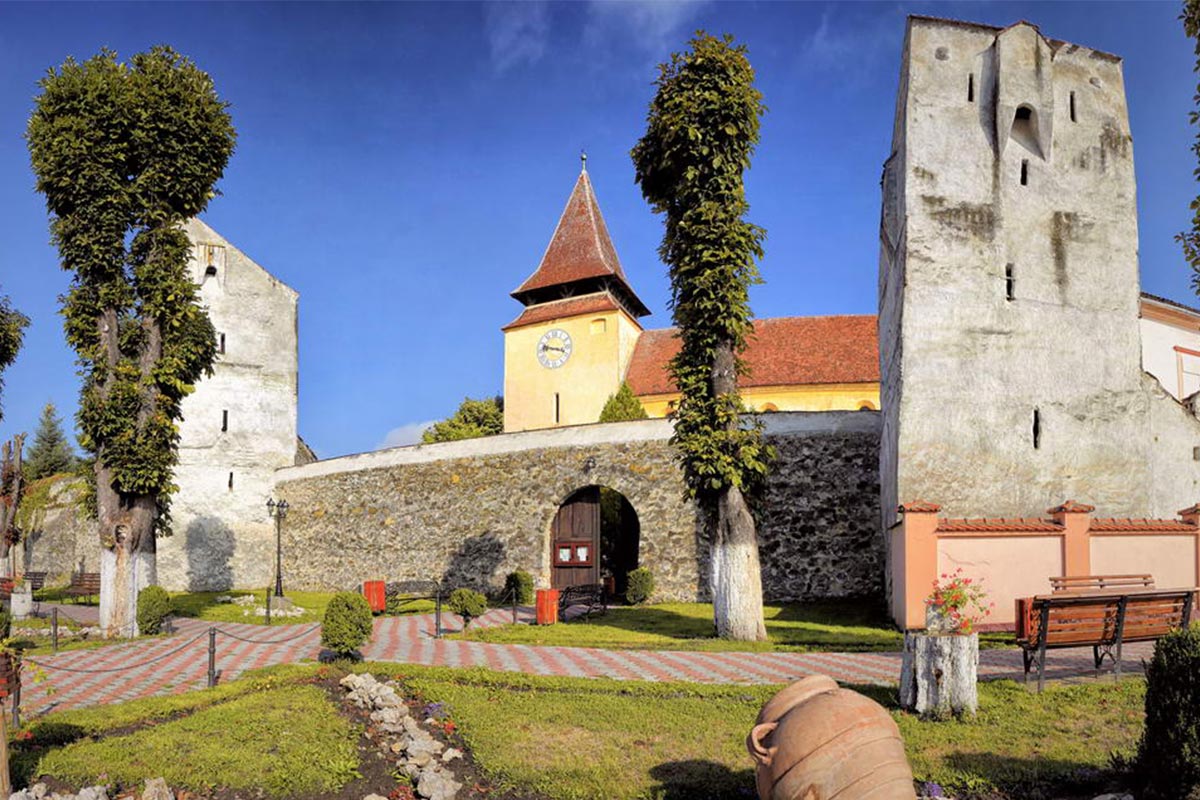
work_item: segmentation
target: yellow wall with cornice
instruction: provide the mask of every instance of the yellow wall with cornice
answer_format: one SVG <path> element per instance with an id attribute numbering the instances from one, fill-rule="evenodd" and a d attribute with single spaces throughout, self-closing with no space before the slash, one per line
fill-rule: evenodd
<path id="1" fill-rule="evenodd" d="M 597 422 L 606 399 L 619 388 L 641 328 L 623 311 L 609 311 L 600 313 L 563 318 L 505 331 L 505 381 L 504 385 L 505 431 L 509 432 Z M 562 366 L 554 368 L 543 367 L 537 356 L 538 344 L 544 333 L 560 328 L 572 338 L 572 354 Z M 555 419 L 555 394 L 558 394 L 558 420 Z"/>
<path id="2" fill-rule="evenodd" d="M 811 411 L 856 410 L 863 408 L 878 409 L 880 405 L 878 382 L 823 384 L 764 387 L 745 387 L 740 390 L 744 403 L 756 411 Z M 667 415 L 672 403 L 678 399 L 677 393 L 640 396 L 639 398 L 650 417 L 662 417 Z"/>

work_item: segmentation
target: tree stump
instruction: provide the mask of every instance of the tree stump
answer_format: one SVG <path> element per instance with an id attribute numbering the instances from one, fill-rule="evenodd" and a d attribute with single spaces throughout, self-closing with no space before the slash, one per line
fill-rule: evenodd
<path id="1" fill-rule="evenodd" d="M 978 634 L 930 634 L 906 631 L 900 682 L 900 706 L 920 714 L 941 717 L 966 714 L 973 715 L 978 708 L 977 681 L 978 653 Z"/>

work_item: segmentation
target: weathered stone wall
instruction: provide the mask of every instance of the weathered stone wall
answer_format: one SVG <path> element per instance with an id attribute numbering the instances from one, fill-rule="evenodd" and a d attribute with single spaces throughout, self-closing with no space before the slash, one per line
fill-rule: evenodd
<path id="1" fill-rule="evenodd" d="M 528 569 L 542 585 L 550 584 L 550 524 L 561 502 L 580 487 L 602 484 L 623 493 L 638 514 L 641 531 L 639 563 L 654 571 L 660 599 L 696 599 L 706 596 L 706 548 L 699 539 L 694 507 L 683 499 L 684 488 L 669 440 L 671 423 L 663 419 L 509 434 L 472 441 L 399 448 L 279 470 L 277 491 L 292 507 L 283 527 L 285 584 L 298 589 L 356 588 L 363 580 L 433 578 L 480 588 L 498 587 L 511 569 Z M 766 417 L 768 437 L 780 454 L 760 512 L 765 594 L 772 599 L 801 599 L 878 593 L 882 582 L 882 549 L 877 530 L 878 476 L 878 414 L 874 412 L 776 413 Z"/>
<path id="2" fill-rule="evenodd" d="M 79 506 L 80 489 L 77 479 L 69 477 L 56 480 L 49 489 L 47 501 L 34 507 L 23 503 L 20 518 L 24 539 L 17 547 L 16 558 L 23 571 L 46 571 L 51 580 L 64 577 L 73 572 L 97 572 L 99 568 L 99 539 L 95 521 L 88 519 Z"/>
<path id="3" fill-rule="evenodd" d="M 1200 466 L 1191 453 L 1200 442 L 1200 424 L 1142 373 L 1138 320 L 1139 299 L 1134 161 L 1120 59 L 1084 47 L 1046 40 L 1028 23 L 1002 29 L 912 17 L 906 43 L 892 155 L 886 166 L 882 231 L 880 332 L 884 409 L 882 476 L 884 525 L 894 522 L 896 503 L 921 500 L 939 503 L 948 516 L 1036 516 L 1069 497 L 1119 516 L 1168 517 L 1198 499 Z"/>

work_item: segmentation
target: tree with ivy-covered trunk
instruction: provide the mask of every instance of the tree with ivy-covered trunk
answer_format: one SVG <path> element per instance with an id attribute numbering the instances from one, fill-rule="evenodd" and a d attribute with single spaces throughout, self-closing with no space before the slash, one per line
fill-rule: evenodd
<path id="1" fill-rule="evenodd" d="M 673 54 L 669 63 L 661 65 L 645 133 L 632 151 L 637 181 L 654 211 L 665 215 L 665 233 L 659 252 L 671 275 L 673 319 L 679 330 L 680 350 L 669 366 L 680 395 L 672 441 L 680 452 L 687 487 L 708 525 L 711 545 L 710 576 L 716 632 L 725 639 L 765 640 L 756 524 L 748 500 L 762 484 L 772 456 L 757 424 L 742 416 L 743 405 L 738 392 L 738 377 L 747 371 L 742 358 L 752 317 L 748 302 L 749 287 L 760 280 L 757 269 L 765 232 L 745 219 L 748 208 L 742 177 L 759 136 L 760 116 L 765 111 L 744 46 L 700 32 L 691 40 L 688 52 Z"/>
<path id="2" fill-rule="evenodd" d="M 1194 291 L 1200 295 L 1200 195 L 1189 204 L 1193 214 L 1191 228 L 1176 235 L 1176 240 L 1181 244 L 1186 260 L 1193 272 L 1192 285 Z M 1200 74 L 1200 0 L 1184 0 L 1180 16 L 1186 36 L 1194 40 L 1195 63 L 1193 71 Z M 1193 97 L 1194 108 L 1189 114 L 1189 121 L 1194 126 L 1200 126 L 1200 84 L 1198 84 Z M 1198 131 L 1191 146 L 1193 152 L 1200 161 L 1200 131 Z M 1195 178 L 1200 181 L 1200 165 L 1192 171 Z"/>
<path id="3" fill-rule="evenodd" d="M 81 64 L 71 59 L 45 76 L 26 134 L 38 190 L 45 196 L 62 267 L 73 275 L 62 309 L 67 340 L 77 353 L 83 379 L 78 417 L 79 443 L 94 461 L 94 497 L 101 547 L 101 626 L 106 637 L 136 635 L 136 595 L 156 581 L 155 536 L 169 533 L 173 470 L 176 463 L 181 402 L 201 377 L 211 373 L 216 336 L 189 273 L 190 244 L 182 224 L 205 209 L 233 150 L 235 135 L 225 102 L 219 100 L 210 77 L 174 50 L 161 46 L 122 62 L 108 49 Z"/>
<path id="4" fill-rule="evenodd" d="M 24 489 L 24 473 L 22 463 L 22 450 L 25 434 L 18 434 L 0 446 L 0 562 L 0 573 L 8 575 L 7 556 L 9 543 L 15 539 L 17 532 L 15 523 Z M 0 296 L 0 395 L 3 389 L 3 372 L 14 362 L 23 342 L 24 331 L 29 322 L 28 318 L 13 308 L 7 296 Z M 4 418 L 0 405 L 0 419 Z"/>

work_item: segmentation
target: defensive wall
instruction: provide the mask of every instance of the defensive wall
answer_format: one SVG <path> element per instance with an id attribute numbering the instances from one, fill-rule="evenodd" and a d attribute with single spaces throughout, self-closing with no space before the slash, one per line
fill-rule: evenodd
<path id="1" fill-rule="evenodd" d="M 684 486 L 670 441 L 671 421 L 659 419 L 530 431 L 456 442 L 396 448 L 279 469 L 276 493 L 291 505 L 283 526 L 284 584 L 295 589 L 355 588 L 364 580 L 445 579 L 452 585 L 498 588 L 512 569 L 528 570 L 541 586 L 550 584 L 550 525 L 561 503 L 577 489 L 598 484 L 622 493 L 638 514 L 640 529 L 639 564 L 655 572 L 658 599 L 696 600 L 707 596 L 707 552 L 693 503 L 684 498 Z M 882 594 L 884 547 L 877 530 L 879 413 L 870 411 L 847 412 L 786 412 L 763 415 L 766 437 L 779 453 L 760 505 L 759 532 L 764 593 L 768 600 L 797 600 Z"/>

